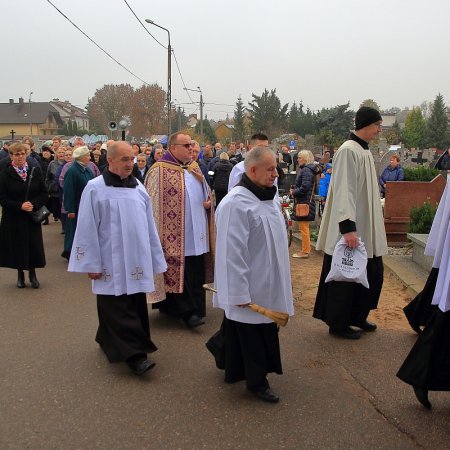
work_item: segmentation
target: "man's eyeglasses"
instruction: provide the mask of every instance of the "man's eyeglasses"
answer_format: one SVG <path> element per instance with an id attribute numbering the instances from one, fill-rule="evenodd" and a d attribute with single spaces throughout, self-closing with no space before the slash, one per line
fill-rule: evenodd
<path id="1" fill-rule="evenodd" d="M 177 143 L 172 144 L 175 145 L 186 147 L 184 148 L 189 149 L 191 146 L 195 145 L 190 143 L 183 144 Z"/>

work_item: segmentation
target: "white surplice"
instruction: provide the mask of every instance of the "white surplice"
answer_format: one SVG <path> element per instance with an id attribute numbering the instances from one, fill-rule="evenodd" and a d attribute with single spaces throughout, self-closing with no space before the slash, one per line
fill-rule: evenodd
<path id="1" fill-rule="evenodd" d="M 378 180 L 372 155 L 369 150 L 365 150 L 360 144 L 352 140 L 348 140 L 337 150 L 333 158 L 333 173 L 331 178 L 329 191 L 317 241 L 316 250 L 321 250 L 329 255 L 333 254 L 335 246 L 342 236 L 339 229 L 339 223 L 348 220 L 356 222 L 356 232 L 365 245 L 368 258 L 378 257 L 387 254 L 387 243 L 378 185 Z"/>
<path id="2" fill-rule="evenodd" d="M 288 246 L 285 226 L 280 209 L 273 200 L 261 201 L 245 187 L 237 186 L 220 202 L 216 212 L 215 287 L 219 293 L 213 295 L 213 305 L 224 310 L 227 318 L 235 321 L 252 324 L 271 323 L 270 319 L 247 308 L 242 308 L 236 305 L 252 302 L 270 309 L 294 314 Z"/>
<path id="3" fill-rule="evenodd" d="M 101 278 L 92 282 L 92 293 L 117 296 L 125 294 L 129 295 L 141 292 L 147 293 L 155 291 L 153 274 L 166 272 L 167 267 L 153 217 L 151 201 L 143 185 L 139 182 L 135 188 L 115 187 L 105 185 L 103 175 L 88 182 L 82 194 L 78 216 L 78 222 L 71 253 L 68 270 L 72 272 L 101 273 Z"/>
<path id="4" fill-rule="evenodd" d="M 232 171 L 230 173 L 228 187 L 228 192 L 230 192 L 240 181 L 245 170 L 244 165 L 244 161 L 241 161 L 233 167 Z"/>
<path id="5" fill-rule="evenodd" d="M 450 187 L 449 185 L 450 179 L 447 175 L 447 183 L 439 204 L 430 232 L 425 250 L 425 255 L 434 256 L 433 267 L 440 268 L 432 301 L 432 305 L 437 305 L 444 312 L 450 311 L 450 216 Z"/>
<path id="6" fill-rule="evenodd" d="M 425 249 L 424 254 L 428 256 L 434 256 L 433 265 L 434 268 L 439 268 L 441 263 L 442 255 L 444 247 L 444 242 L 450 221 L 450 187 L 449 189 L 450 178 L 448 174 L 447 179 L 447 184 L 440 200 L 439 205 L 434 218 Z"/>
<path id="7" fill-rule="evenodd" d="M 203 204 L 208 198 L 208 193 L 203 183 L 202 183 L 186 170 L 184 171 L 185 189 L 185 256 L 198 256 L 209 252 L 209 236 L 207 215 Z"/>

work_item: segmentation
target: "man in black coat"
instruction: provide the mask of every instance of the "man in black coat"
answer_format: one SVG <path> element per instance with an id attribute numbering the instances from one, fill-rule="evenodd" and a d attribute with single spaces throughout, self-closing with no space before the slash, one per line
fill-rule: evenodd
<path id="1" fill-rule="evenodd" d="M 2 160 L 4 158 L 9 157 L 9 147 L 11 144 L 11 142 L 7 141 L 5 141 L 1 150 L 0 151 L 0 160 Z"/>

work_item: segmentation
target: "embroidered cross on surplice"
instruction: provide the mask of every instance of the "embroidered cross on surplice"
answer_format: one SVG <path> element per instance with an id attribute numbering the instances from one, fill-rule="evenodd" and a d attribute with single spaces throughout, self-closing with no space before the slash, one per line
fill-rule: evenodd
<path id="1" fill-rule="evenodd" d="M 140 280 L 143 276 L 143 269 L 140 267 L 138 266 L 137 265 L 131 273 L 133 281 L 134 280 Z"/>
<path id="2" fill-rule="evenodd" d="M 76 247 L 76 260 L 81 260 L 85 255 L 85 253 L 82 247 Z"/>
<path id="3" fill-rule="evenodd" d="M 103 269 L 101 277 L 105 283 L 106 282 L 110 280 L 111 276 L 106 269 Z"/>

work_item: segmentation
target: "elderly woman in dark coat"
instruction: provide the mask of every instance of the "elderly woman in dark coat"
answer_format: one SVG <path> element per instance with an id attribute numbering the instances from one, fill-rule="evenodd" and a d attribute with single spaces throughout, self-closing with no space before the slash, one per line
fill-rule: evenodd
<path id="1" fill-rule="evenodd" d="M 6 267 L 16 269 L 18 273 L 17 287 L 24 288 L 25 284 L 24 270 L 28 270 L 30 283 L 33 288 L 39 288 L 39 283 L 36 276 L 35 269 L 44 267 L 46 263 L 43 242 L 41 224 L 32 221 L 30 213 L 38 209 L 45 204 L 47 196 L 46 188 L 39 168 L 29 166 L 26 161 L 26 148 L 23 144 L 17 143 L 10 147 L 11 164 L 0 174 L 0 204 L 2 208 L 2 217 L 0 225 L 0 267 Z M 26 199 L 28 186 L 29 191 Z"/>
<path id="2" fill-rule="evenodd" d="M 295 189 L 291 189 L 291 193 L 294 197 L 294 205 L 301 204 L 309 204 L 309 216 L 301 217 L 295 215 L 295 205 L 293 219 L 298 222 L 300 232 L 302 241 L 302 249 L 301 253 L 295 253 L 291 256 L 295 258 L 308 258 L 311 250 L 310 241 L 310 237 L 309 222 L 314 221 L 315 217 L 316 205 L 314 194 L 315 186 L 316 182 L 317 168 L 314 162 L 314 157 L 311 151 L 307 150 L 303 150 L 298 153 L 298 163 L 301 170 L 296 178 Z"/>

